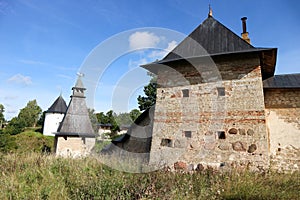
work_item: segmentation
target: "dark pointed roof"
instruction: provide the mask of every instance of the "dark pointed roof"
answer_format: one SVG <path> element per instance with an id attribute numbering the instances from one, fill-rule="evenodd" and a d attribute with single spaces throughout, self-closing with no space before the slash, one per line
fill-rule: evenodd
<path id="1" fill-rule="evenodd" d="M 58 132 L 54 135 L 59 136 L 76 136 L 95 137 L 94 131 L 91 124 L 88 111 L 85 100 L 84 92 L 83 92 L 85 89 L 83 85 L 80 77 L 78 77 L 75 87 L 72 88 L 73 92 L 70 102 L 65 115 L 58 129 Z M 80 91 L 74 92 L 78 89 L 80 89 Z"/>
<path id="2" fill-rule="evenodd" d="M 212 17 L 209 17 L 201 24 L 186 38 L 172 51 L 164 58 L 161 60 L 164 61 L 178 59 L 182 57 L 186 58 L 187 57 L 196 57 L 203 56 L 220 54 L 236 52 L 247 51 L 255 50 L 255 47 L 254 47 L 245 41 L 222 24 L 216 20 Z"/>
<path id="3" fill-rule="evenodd" d="M 270 77 L 274 75 L 276 59 L 277 52 L 277 48 L 257 48 L 248 43 L 211 16 L 210 16 L 201 24 L 187 37 L 165 57 L 162 60 L 141 66 L 147 69 L 156 74 L 157 64 L 163 64 L 175 62 L 180 60 L 205 57 L 212 56 L 210 57 L 228 54 L 256 53 L 260 56 L 261 60 L 262 69 L 264 78 Z"/>
<path id="4" fill-rule="evenodd" d="M 263 85 L 264 89 L 300 89 L 300 73 L 296 73 L 298 74 L 290 74 L 276 75 L 263 81 Z"/>
<path id="5" fill-rule="evenodd" d="M 60 95 L 50 107 L 46 112 L 49 113 L 64 113 L 62 114 L 66 113 L 67 107 L 66 103 L 62 96 Z"/>

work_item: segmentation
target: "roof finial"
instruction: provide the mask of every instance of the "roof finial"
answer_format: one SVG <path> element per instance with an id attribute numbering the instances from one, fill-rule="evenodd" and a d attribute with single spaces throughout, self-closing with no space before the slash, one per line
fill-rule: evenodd
<path id="1" fill-rule="evenodd" d="M 80 77 L 84 77 L 84 73 L 77 72 L 77 76 Z"/>
<path id="2" fill-rule="evenodd" d="M 213 12 L 210 4 L 209 5 L 209 12 L 208 17 L 212 17 L 213 16 Z"/>

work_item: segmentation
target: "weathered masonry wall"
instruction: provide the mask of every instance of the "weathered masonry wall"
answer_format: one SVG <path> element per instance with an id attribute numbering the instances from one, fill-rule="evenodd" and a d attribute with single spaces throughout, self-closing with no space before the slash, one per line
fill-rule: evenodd
<path id="1" fill-rule="evenodd" d="M 153 135 L 150 158 L 150 164 L 169 165 L 177 161 L 191 168 L 195 168 L 198 164 L 214 166 L 246 166 L 254 168 L 261 167 L 268 167 L 269 162 L 268 149 L 268 139 L 266 131 L 263 90 L 262 85 L 261 71 L 258 58 L 252 57 L 246 59 L 244 58 L 218 60 L 217 67 L 218 74 L 214 71 L 209 71 L 209 69 L 215 70 L 208 65 L 195 67 L 203 71 L 199 72 L 189 66 L 175 66 L 176 71 L 170 70 L 160 71 L 158 75 L 158 82 L 160 86 L 157 90 L 157 96 L 154 120 Z M 179 86 L 175 85 L 176 83 L 180 83 Z"/>
<path id="2" fill-rule="evenodd" d="M 93 138 L 70 137 L 57 137 L 56 145 L 56 154 L 57 156 L 68 157 L 72 157 L 74 158 L 88 155 L 91 151 L 94 146 L 95 142 L 95 139 Z"/>
<path id="3" fill-rule="evenodd" d="M 288 171 L 299 170 L 300 166 L 300 139 L 299 141 L 300 133 L 300 90 L 292 89 L 268 89 L 264 91 L 265 101 L 267 126 L 270 137 L 271 167 L 276 170 L 283 171 Z"/>

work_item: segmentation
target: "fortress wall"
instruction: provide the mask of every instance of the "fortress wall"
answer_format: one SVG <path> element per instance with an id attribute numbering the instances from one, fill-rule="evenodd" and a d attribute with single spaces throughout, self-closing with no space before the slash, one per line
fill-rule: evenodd
<path id="1" fill-rule="evenodd" d="M 267 126 L 270 137 L 270 142 L 271 164 L 272 169 L 283 171 L 290 171 L 299 170 L 300 166 L 300 139 L 299 141 L 300 133 L 300 90 L 292 89 L 269 89 L 264 91 L 265 98 L 266 114 Z"/>
<path id="2" fill-rule="evenodd" d="M 233 60 L 219 61 L 217 65 L 220 81 L 213 81 L 219 78 L 213 76 L 215 72 L 209 70 L 210 66 L 204 67 L 200 78 L 198 74 L 187 66 L 176 66 L 176 71 L 183 75 L 191 84 L 184 84 L 184 80 L 175 72 L 166 70 L 159 73 L 158 78 L 159 87 L 157 90 L 157 97 L 154 120 L 153 136 L 151 148 L 150 161 L 151 164 L 160 164 L 171 165 L 177 161 L 191 168 L 195 167 L 199 164 L 214 166 L 240 166 L 258 168 L 266 168 L 269 166 L 268 143 L 268 137 L 266 132 L 264 102 L 261 73 L 258 58 L 238 59 Z M 175 83 L 182 84 L 178 86 L 171 86 Z"/>

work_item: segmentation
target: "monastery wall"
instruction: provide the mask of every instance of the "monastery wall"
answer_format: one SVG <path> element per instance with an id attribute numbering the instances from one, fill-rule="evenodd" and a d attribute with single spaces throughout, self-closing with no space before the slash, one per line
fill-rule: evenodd
<path id="1" fill-rule="evenodd" d="M 299 138 L 300 134 L 300 90 L 286 89 L 269 89 L 264 91 L 265 98 L 266 114 L 267 126 L 270 137 L 271 168 L 281 171 L 290 171 L 299 170 L 300 166 L 300 142 Z"/>
<path id="2" fill-rule="evenodd" d="M 219 167 L 237 167 L 264 168 L 268 167 L 269 162 L 268 147 L 268 139 L 266 131 L 261 71 L 259 64 L 259 59 L 255 57 L 233 59 L 227 58 L 223 60 L 217 60 L 217 67 L 219 74 L 209 70 L 214 66 L 207 65 L 201 68 L 201 77 L 197 71 L 187 66 L 176 66 L 176 71 L 160 71 L 158 75 L 158 84 L 156 105 L 154 119 L 153 135 L 150 158 L 150 164 L 169 165 L 177 161 L 182 165 L 190 169 L 195 169 L 199 164 L 203 165 Z M 175 83 L 180 83 L 179 86 L 171 86 Z"/>
<path id="3" fill-rule="evenodd" d="M 93 138 L 86 138 L 85 141 L 80 137 L 67 137 L 67 139 L 66 139 L 63 137 L 58 137 L 57 139 L 56 154 L 57 156 L 68 157 L 73 157 L 73 158 L 85 156 L 89 154 L 95 143 L 95 139 Z"/>

